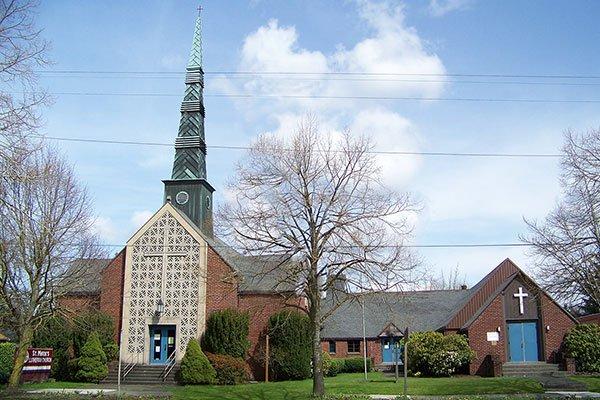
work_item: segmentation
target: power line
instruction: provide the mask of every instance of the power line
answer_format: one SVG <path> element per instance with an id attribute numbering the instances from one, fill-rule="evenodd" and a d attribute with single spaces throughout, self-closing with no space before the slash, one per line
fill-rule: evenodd
<path id="1" fill-rule="evenodd" d="M 504 78 L 526 78 L 549 79 L 600 79 L 600 75 L 592 74 L 500 74 L 472 73 L 418 73 L 396 72 L 364 72 L 342 71 L 327 71 L 321 72 L 305 71 L 228 71 L 208 70 L 203 72 L 206 75 L 228 75 L 237 76 L 241 75 L 258 76 L 286 75 L 295 76 L 299 75 L 334 76 L 338 75 L 343 76 L 407 76 L 430 77 L 467 77 Z M 183 76 L 186 72 L 178 71 L 136 71 L 114 70 L 37 70 L 36 73 L 43 74 L 126 74 L 149 75 L 153 74 L 158 75 L 178 75 Z"/>
<path id="2" fill-rule="evenodd" d="M 388 249 L 401 248 L 479 248 L 502 247 L 531 247 L 535 244 L 525 243 L 462 243 L 452 244 L 446 243 L 448 244 L 418 244 L 377 246 L 380 248 Z M 133 247 L 147 247 L 155 249 L 169 247 L 162 245 L 135 245 L 134 243 Z M 127 244 L 99 244 L 99 246 L 108 247 L 125 247 Z M 361 246 L 345 245 L 347 246 L 335 246 L 341 248 L 364 248 Z M 223 245 L 210 245 L 210 247 L 219 248 L 232 248 L 231 246 Z"/>
<path id="3" fill-rule="evenodd" d="M 424 156 L 437 156 L 460 157 L 490 157 L 499 158 L 503 157 L 518 158 L 559 158 L 563 156 L 559 154 L 543 153 L 492 153 L 476 152 L 472 153 L 464 152 L 427 152 L 405 151 L 393 151 L 373 150 L 365 152 L 370 154 L 389 155 Z M 127 141 L 80 138 L 75 138 L 51 136 L 37 135 L 30 135 L 38 138 L 62 141 L 106 144 L 129 145 L 156 146 L 173 147 L 173 143 L 157 142 Z M 206 145 L 207 148 L 226 150 L 250 150 L 253 148 L 249 146 L 221 145 Z"/>
<path id="4" fill-rule="evenodd" d="M 479 84 L 502 85 L 550 86 L 600 86 L 600 82 L 553 82 L 531 81 L 507 81 L 457 80 L 439 79 L 435 80 L 429 79 L 404 79 L 382 78 L 365 78 L 343 77 L 339 78 L 323 77 L 267 76 L 266 79 L 273 80 L 298 81 L 302 82 L 307 81 L 311 81 L 315 82 L 326 81 L 357 82 L 389 82 L 412 83 L 426 84 L 430 83 L 435 84 L 441 83 L 448 84 Z M 104 79 L 140 79 L 181 80 L 180 76 L 127 75 L 117 76 L 113 75 L 105 76 L 88 76 L 84 75 L 46 75 L 45 78 L 75 78 L 79 79 L 83 78 Z M 212 76 L 208 79 L 214 80 L 231 79 L 251 79 L 250 77 L 240 76 Z"/>
<path id="5" fill-rule="evenodd" d="M 369 96 L 347 95 L 301 95 L 279 94 L 223 93 L 207 93 L 203 97 L 224 98 L 231 98 L 250 99 L 259 98 L 268 99 L 272 98 L 289 99 L 302 99 L 307 100 L 311 99 L 334 100 L 379 100 L 402 101 L 433 101 L 456 102 L 481 102 L 504 103 L 512 102 L 521 103 L 574 103 L 579 104 L 583 103 L 594 104 L 600 103 L 600 99 L 545 99 L 523 98 L 484 98 L 462 97 L 423 97 L 415 96 L 411 97 L 405 96 Z M 108 92 L 53 92 L 47 94 L 61 96 L 116 96 L 139 97 L 182 97 L 182 94 L 159 93 Z M 31 92 L 21 92 L 21 94 L 35 94 Z"/>

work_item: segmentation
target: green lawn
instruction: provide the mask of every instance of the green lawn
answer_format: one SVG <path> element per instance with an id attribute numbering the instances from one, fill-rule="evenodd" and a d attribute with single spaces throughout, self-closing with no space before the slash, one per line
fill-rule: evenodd
<path id="1" fill-rule="evenodd" d="M 535 380 L 523 378 L 490 378 L 468 377 L 453 377 L 449 378 L 408 378 L 409 395 L 459 395 L 492 394 L 538 393 L 543 392 L 541 385 Z M 171 390 L 175 399 L 217 399 L 221 400 L 236 399 L 258 400 L 262 399 L 301 400 L 308 399 L 312 386 L 312 380 L 294 381 L 252 384 L 233 386 L 196 386 L 176 387 Z M 403 384 L 401 379 L 397 385 L 393 379 L 386 378 L 382 373 L 373 372 L 369 374 L 369 383 L 364 383 L 363 374 L 342 374 L 333 378 L 326 378 L 326 390 L 328 394 L 393 394 L 401 395 L 403 391 Z"/>
<path id="2" fill-rule="evenodd" d="M 570 378 L 572 379 L 581 382 L 587 385 L 588 390 L 591 391 L 596 392 L 600 392 L 600 376 L 574 376 Z"/>

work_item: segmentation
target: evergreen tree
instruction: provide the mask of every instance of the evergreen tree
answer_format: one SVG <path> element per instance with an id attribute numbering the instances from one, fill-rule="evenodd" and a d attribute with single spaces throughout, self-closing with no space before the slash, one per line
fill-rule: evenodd
<path id="1" fill-rule="evenodd" d="M 242 313 L 232 309 L 227 309 L 212 313 L 207 320 L 206 329 L 203 339 L 202 346 L 205 350 L 211 353 L 227 355 L 239 358 L 245 358 L 247 352 L 250 346 L 248 338 L 249 330 L 249 318 L 248 313 Z"/>
<path id="2" fill-rule="evenodd" d="M 202 351 L 198 341 L 194 339 L 190 339 L 186 348 L 186 351 L 181 363 L 179 374 L 179 381 L 183 384 L 211 384 L 215 382 L 216 378 L 216 373 L 205 354 Z"/>
<path id="3" fill-rule="evenodd" d="M 107 359 L 102 347 L 98 334 L 96 332 L 92 332 L 80 352 L 81 355 L 77 361 L 77 371 L 74 377 L 78 380 L 86 382 L 99 382 L 105 378 L 108 374 Z"/>

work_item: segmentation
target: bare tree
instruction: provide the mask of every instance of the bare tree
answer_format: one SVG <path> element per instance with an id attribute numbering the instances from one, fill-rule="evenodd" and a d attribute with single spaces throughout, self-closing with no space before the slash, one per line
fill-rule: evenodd
<path id="1" fill-rule="evenodd" d="M 35 11 L 38 5 L 35 0 L 0 0 L 0 157 L 4 156 L 6 149 L 16 146 L 23 136 L 33 132 L 40 124 L 39 106 L 50 101 L 47 95 L 38 85 L 36 69 L 45 66 L 49 63 L 47 58 L 48 42 L 41 37 L 41 30 L 37 28 L 34 21 Z"/>
<path id="2" fill-rule="evenodd" d="M 466 277 L 463 273 L 461 276 L 459 269 L 458 263 L 447 275 L 443 269 L 438 276 L 431 275 L 428 280 L 428 290 L 456 290 L 461 289 L 466 286 Z"/>
<path id="3" fill-rule="evenodd" d="M 31 344 L 34 331 L 55 312 L 56 299 L 78 286 L 84 272 L 84 263 L 77 264 L 76 260 L 99 257 L 100 253 L 92 228 L 94 220 L 91 210 L 91 205 L 85 190 L 77 181 L 70 166 L 52 149 L 37 149 L 29 153 L 19 148 L 12 151 L 9 157 L 2 159 L 3 169 L 12 173 L 0 175 L 0 300 L 6 308 L 4 317 L 18 337 L 18 342 L 14 368 L 9 379 L 9 387 L 17 388 L 28 348 Z M 78 271 L 73 265 L 82 265 Z"/>
<path id="4" fill-rule="evenodd" d="M 260 137 L 253 146 L 248 155 L 237 167 L 237 176 L 229 187 L 236 198 L 220 209 L 219 216 L 226 235 L 245 253 L 278 256 L 282 261 L 274 268 L 264 269 L 256 272 L 295 290 L 296 296 L 305 297 L 313 334 L 313 393 L 320 396 L 325 392 L 321 356 L 320 332 L 325 320 L 336 308 L 330 301 L 341 303 L 349 300 L 352 296 L 334 296 L 339 291 L 356 293 L 399 288 L 410 282 L 417 262 L 403 245 L 412 231 L 407 216 L 419 210 L 416 203 L 408 193 L 399 194 L 385 187 L 379 179 L 380 171 L 372 152 L 372 143 L 365 137 L 344 133 L 338 138 L 321 134 L 314 118 L 306 117 L 289 140 L 267 135 Z M 324 293 L 334 293 L 328 300 L 328 307 L 324 307 Z"/>
<path id="5" fill-rule="evenodd" d="M 531 235 L 521 238 L 532 246 L 532 254 L 535 258 L 538 269 L 537 276 L 547 290 L 571 307 L 578 307 L 593 304 L 597 307 L 600 303 L 600 130 L 593 130 L 584 135 L 566 132 L 563 150 L 561 181 L 563 195 L 561 200 L 542 222 L 526 220 Z"/>

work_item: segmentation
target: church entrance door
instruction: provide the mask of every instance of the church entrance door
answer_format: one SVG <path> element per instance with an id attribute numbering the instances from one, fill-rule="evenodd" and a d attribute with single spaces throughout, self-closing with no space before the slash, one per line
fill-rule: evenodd
<path id="1" fill-rule="evenodd" d="M 398 360 L 399 364 L 402 364 L 402 349 L 400 345 L 400 338 L 392 337 L 386 337 L 381 340 L 382 348 L 382 363 L 395 363 L 397 354 Z"/>
<path id="2" fill-rule="evenodd" d="M 167 362 L 168 358 L 172 355 L 175 350 L 175 342 L 176 328 L 172 325 L 150 325 L 150 363 L 155 364 L 163 364 Z"/>
<path id="3" fill-rule="evenodd" d="M 538 361 L 538 331 L 536 322 L 510 322 L 508 326 L 509 358 L 509 362 L 519 362 Z"/>

